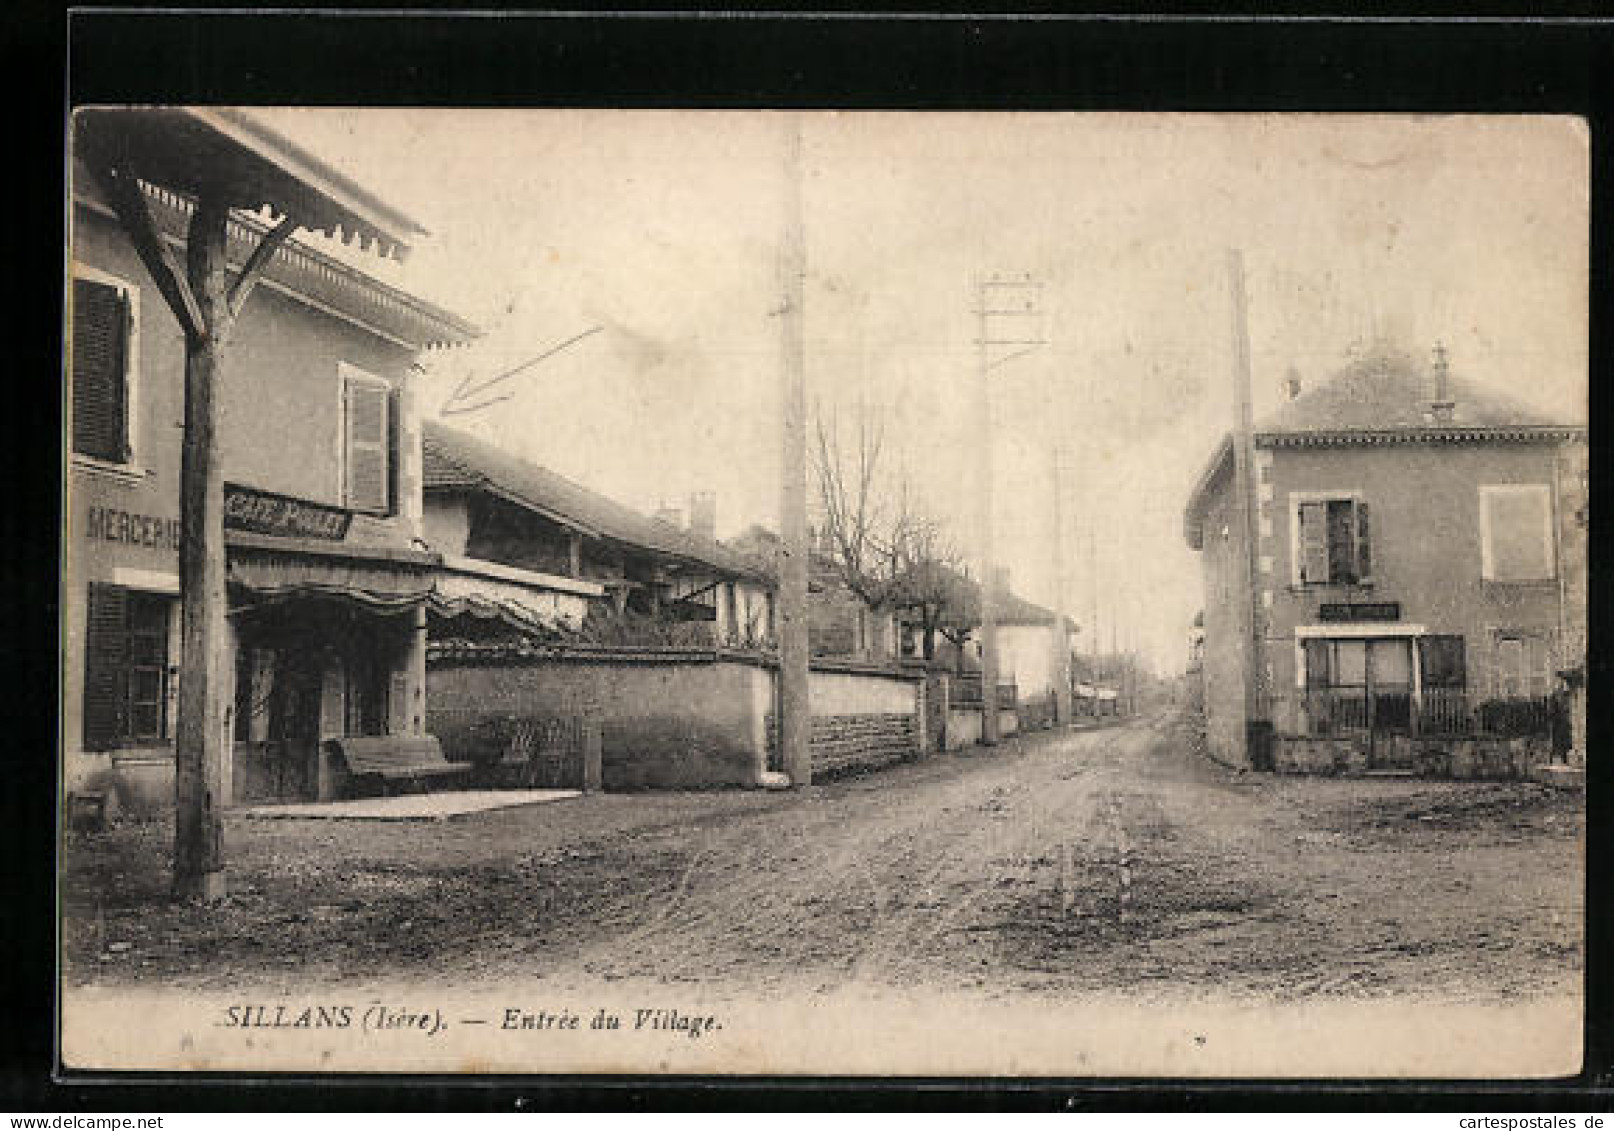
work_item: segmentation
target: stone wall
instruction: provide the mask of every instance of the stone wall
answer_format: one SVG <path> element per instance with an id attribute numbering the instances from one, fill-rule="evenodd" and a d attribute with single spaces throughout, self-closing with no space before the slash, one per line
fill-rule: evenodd
<path id="1" fill-rule="evenodd" d="M 1456 737 L 1418 738 L 1399 734 L 1380 738 L 1370 756 L 1366 735 L 1305 736 L 1279 735 L 1274 738 L 1274 769 L 1279 773 L 1342 775 L 1360 774 L 1372 769 L 1409 770 L 1425 777 L 1464 780 L 1523 780 L 1535 777 L 1542 766 L 1551 764 L 1554 758 L 1549 738 Z"/>
<path id="2" fill-rule="evenodd" d="M 846 773 L 875 769 L 921 756 L 914 715 L 889 714 L 815 716 L 811 720 L 809 744 L 814 778 L 831 777 Z M 777 732 L 774 717 L 769 715 L 769 754 L 773 752 Z"/>

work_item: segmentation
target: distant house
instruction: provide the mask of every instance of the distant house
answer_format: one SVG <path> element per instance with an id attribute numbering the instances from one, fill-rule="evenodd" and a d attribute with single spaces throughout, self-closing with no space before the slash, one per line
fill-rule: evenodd
<path id="1" fill-rule="evenodd" d="M 1015 684 L 1022 700 L 1050 695 L 1056 688 L 1062 650 L 1067 656 L 1077 627 L 1069 617 L 1062 617 L 1001 587 L 997 610 L 1000 679 Z M 922 655 L 927 615 L 936 631 L 932 644 L 933 660 L 956 670 L 979 669 L 980 588 L 978 582 L 952 567 L 933 562 L 925 567 L 932 575 L 923 588 L 944 598 L 935 611 L 913 606 L 902 611 L 905 655 Z"/>
<path id="2" fill-rule="evenodd" d="M 768 574 L 712 537 L 708 495 L 691 529 L 649 517 L 554 472 L 442 423 L 427 422 L 424 429 L 424 526 L 426 542 L 444 558 L 431 608 L 434 635 L 477 640 L 492 638 L 597 635 L 625 641 L 636 631 L 653 638 L 660 629 L 684 642 L 763 644 L 773 637 L 773 584 Z"/>
<path id="3" fill-rule="evenodd" d="M 808 586 L 808 618 L 811 655 L 869 663 L 895 662 L 899 655 L 899 630 L 895 612 L 875 608 L 856 595 L 846 584 L 826 544 L 814 542 L 810 558 Z M 767 576 L 776 576 L 779 550 L 778 534 L 755 524 L 726 545 Z"/>
<path id="4" fill-rule="evenodd" d="M 1584 427 L 1552 419 L 1451 375 L 1440 352 L 1431 366 L 1382 348 L 1352 364 L 1330 383 L 1295 397 L 1254 429 L 1252 491 L 1256 498 L 1254 591 L 1241 523 L 1231 442 L 1223 440 L 1190 496 L 1185 517 L 1185 539 L 1201 555 L 1205 596 L 1202 664 L 1208 745 L 1223 760 L 1246 764 L 1268 735 L 1340 736 L 1365 749 L 1370 765 L 1396 746 L 1395 736 L 1460 732 L 1510 719 L 1527 719 L 1558 689 L 1557 673 L 1582 662 L 1585 532 L 1569 532 L 1564 516 L 1584 506 Z"/>

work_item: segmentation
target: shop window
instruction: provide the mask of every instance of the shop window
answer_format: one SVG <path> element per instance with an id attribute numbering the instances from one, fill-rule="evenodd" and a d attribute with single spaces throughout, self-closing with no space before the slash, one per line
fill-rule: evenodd
<path id="1" fill-rule="evenodd" d="M 103 584 L 89 586 L 84 701 L 84 748 L 90 751 L 165 742 L 169 737 L 170 630 L 171 598 Z"/>
<path id="2" fill-rule="evenodd" d="M 72 280 L 71 399 L 73 453 L 112 464 L 127 464 L 131 459 L 130 413 L 134 347 L 134 291 L 108 277 L 76 274 Z"/>
<path id="3" fill-rule="evenodd" d="M 394 514 L 396 491 L 397 412 L 391 387 L 387 381 L 343 364 L 342 371 L 344 504 L 350 510 L 375 514 Z"/>
<path id="4" fill-rule="evenodd" d="M 1483 485 L 1480 490 L 1482 546 L 1482 578 L 1487 581 L 1514 582 L 1549 580 L 1555 577 L 1553 543 L 1551 490 L 1546 484 Z"/>
<path id="5" fill-rule="evenodd" d="M 1466 662 L 1464 637 L 1452 635 L 1433 635 L 1419 638 L 1418 643 L 1422 686 L 1428 689 L 1463 689 L 1466 685 Z"/>
<path id="6" fill-rule="evenodd" d="M 1299 585 L 1362 585 L 1371 583 L 1372 557 L 1369 530 L 1369 510 L 1366 503 L 1353 497 L 1296 499 L 1293 512 L 1296 533 L 1294 582 Z"/>

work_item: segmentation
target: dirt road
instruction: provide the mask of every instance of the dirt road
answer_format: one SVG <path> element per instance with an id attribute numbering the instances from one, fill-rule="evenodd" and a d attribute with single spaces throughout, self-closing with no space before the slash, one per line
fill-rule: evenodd
<path id="1" fill-rule="evenodd" d="M 629 980 L 719 987 L 745 993 L 953 989 L 992 994 L 1117 990 L 1140 997 L 1208 994 L 1280 999 L 1413 993 L 1481 1003 L 1566 991 L 1579 979 L 1582 864 L 1580 796 L 1529 785 L 1295 778 L 1234 774 L 1197 756 L 1185 724 L 1167 717 L 1108 730 L 1042 735 L 793 793 L 606 795 L 428 825 L 229 820 L 234 894 L 222 909 L 171 908 L 162 901 L 168 828 L 134 825 L 69 845 L 66 942 L 69 981 L 87 984 L 294 985 L 310 979 L 431 976 L 471 987 L 517 976 L 560 987 Z"/>

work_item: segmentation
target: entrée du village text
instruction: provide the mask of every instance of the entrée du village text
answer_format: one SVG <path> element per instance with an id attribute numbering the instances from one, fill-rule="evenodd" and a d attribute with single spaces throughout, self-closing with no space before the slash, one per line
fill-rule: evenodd
<path id="1" fill-rule="evenodd" d="M 356 1029 L 365 1032 L 416 1030 L 431 1037 L 452 1026 L 488 1026 L 507 1031 L 620 1031 L 682 1033 L 693 1039 L 724 1028 L 714 1014 L 690 1014 L 675 1008 L 640 1008 L 619 1012 L 598 1008 L 591 1014 L 568 1009 L 534 1011 L 506 1006 L 494 1021 L 482 1016 L 446 1017 L 440 1008 L 409 1008 L 371 1003 L 365 1007 L 348 1004 L 298 1005 L 237 1004 L 226 1007 L 218 1027 L 252 1029 L 303 1030 Z"/>

